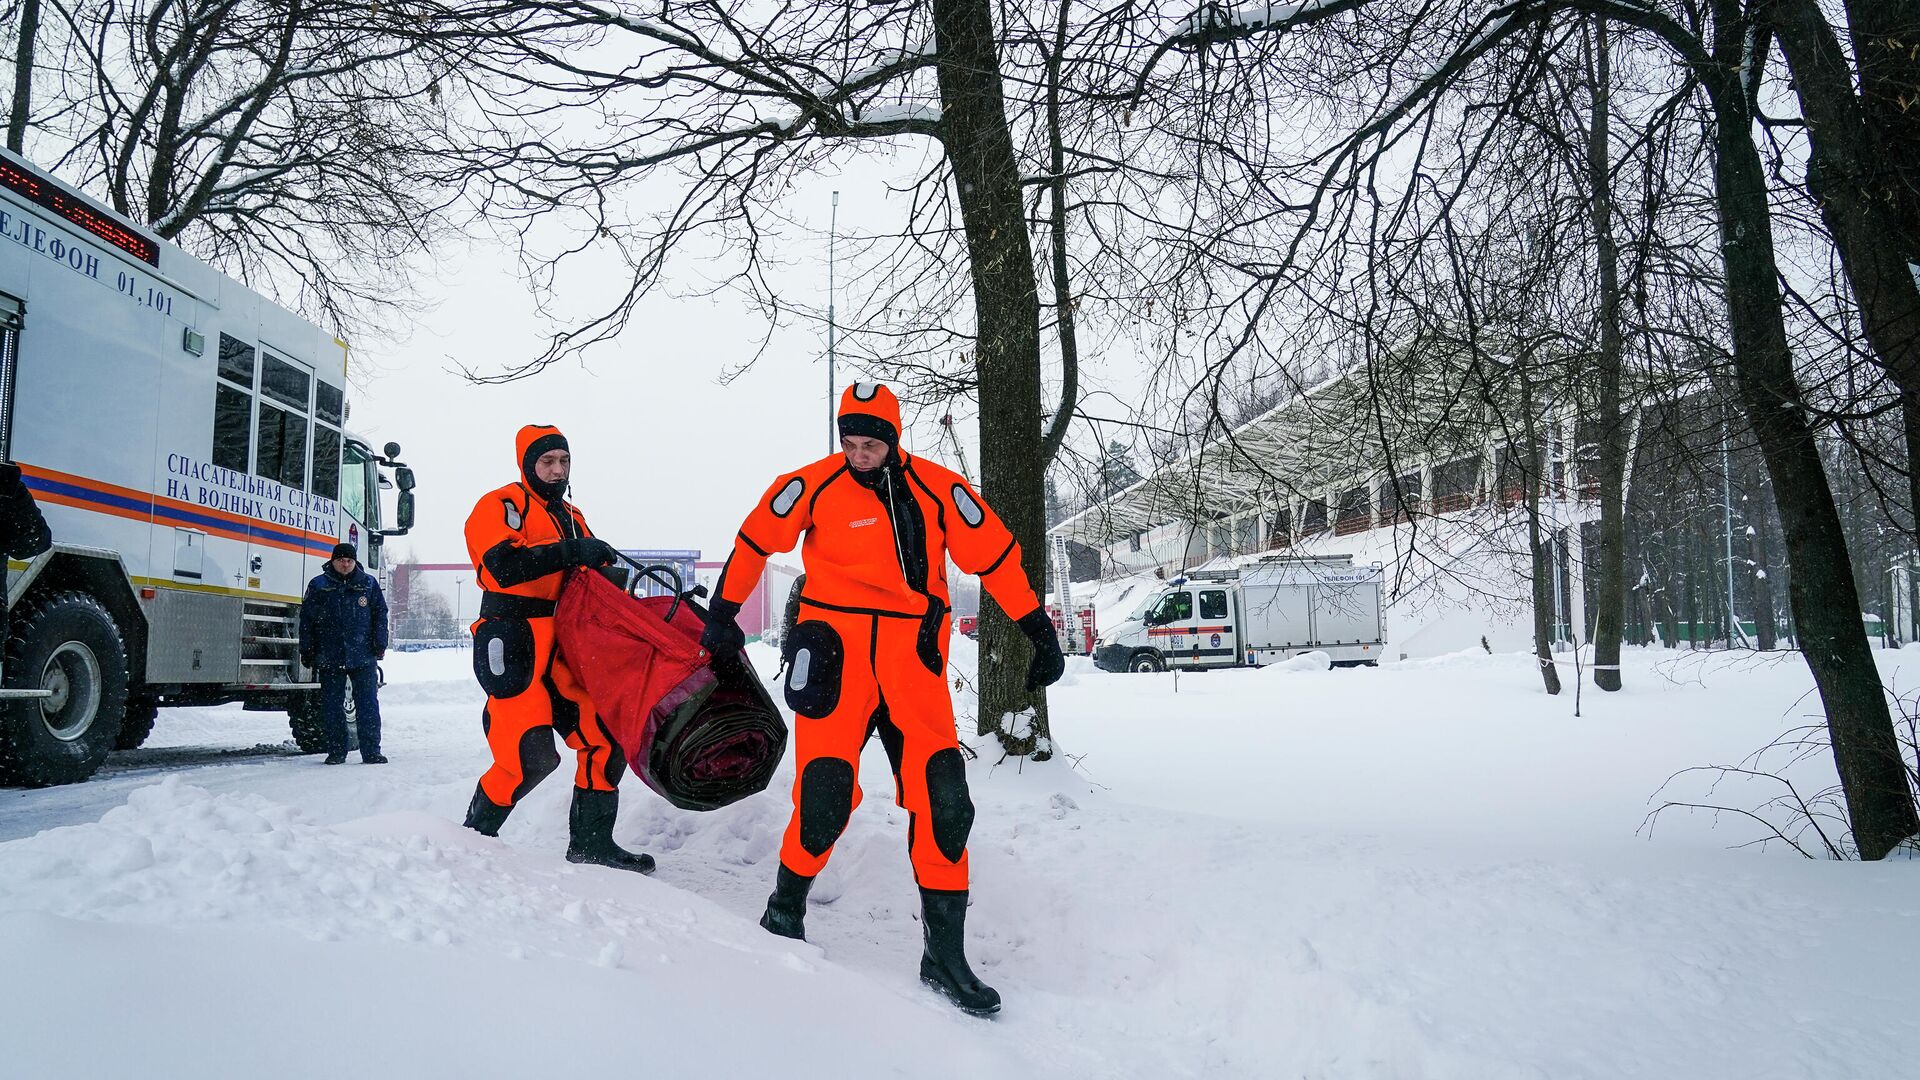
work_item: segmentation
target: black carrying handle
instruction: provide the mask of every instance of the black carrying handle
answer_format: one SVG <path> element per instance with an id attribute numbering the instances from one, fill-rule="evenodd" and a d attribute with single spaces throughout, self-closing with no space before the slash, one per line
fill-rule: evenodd
<path id="1" fill-rule="evenodd" d="M 617 558 L 635 570 L 637 576 L 628 583 L 628 594 L 637 598 L 638 594 L 634 591 L 641 578 L 649 578 L 671 589 L 672 602 L 665 616 L 666 621 L 671 622 L 683 599 L 684 584 L 676 569 L 666 564 L 643 565 L 616 550 Z"/>

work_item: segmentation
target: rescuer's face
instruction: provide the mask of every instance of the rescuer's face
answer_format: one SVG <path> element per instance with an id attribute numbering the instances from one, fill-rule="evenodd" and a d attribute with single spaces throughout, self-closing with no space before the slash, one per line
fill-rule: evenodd
<path id="1" fill-rule="evenodd" d="M 865 472 L 880 467 L 884 462 L 888 454 L 888 444 L 880 439 L 860 436 L 849 435 L 842 437 L 842 447 L 851 468 L 857 471 Z"/>
<path id="2" fill-rule="evenodd" d="M 356 565 L 356 560 L 350 557 L 342 557 L 331 560 L 331 564 L 336 574 L 344 577 L 352 573 Z"/>
<path id="3" fill-rule="evenodd" d="M 542 483 L 553 483 L 567 480 L 570 470 L 570 452 L 563 449 L 547 451 L 537 459 L 534 466 L 535 475 Z"/>

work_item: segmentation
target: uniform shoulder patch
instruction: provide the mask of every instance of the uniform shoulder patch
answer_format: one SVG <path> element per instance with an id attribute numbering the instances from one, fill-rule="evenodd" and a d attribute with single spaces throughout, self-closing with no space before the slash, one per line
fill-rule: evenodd
<path id="1" fill-rule="evenodd" d="M 770 503 L 770 508 L 775 515 L 784 518 L 790 514 L 805 491 L 806 485 L 803 477 L 795 476 L 786 483 L 776 494 Z"/>
<path id="2" fill-rule="evenodd" d="M 962 483 L 952 484 L 950 495 L 956 509 L 963 521 L 970 527 L 978 528 L 984 522 L 984 510 Z"/>
<path id="3" fill-rule="evenodd" d="M 523 517 L 519 507 L 508 497 L 502 500 L 504 508 L 504 521 L 508 528 L 517 531 L 521 529 L 523 524 Z"/>

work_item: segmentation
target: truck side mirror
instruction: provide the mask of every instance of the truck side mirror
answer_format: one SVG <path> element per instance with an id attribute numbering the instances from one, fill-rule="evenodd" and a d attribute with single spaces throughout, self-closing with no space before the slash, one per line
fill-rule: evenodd
<path id="1" fill-rule="evenodd" d="M 1157 608 L 1149 611 L 1142 617 L 1142 624 L 1145 626 L 1156 626 L 1160 625 L 1165 621 L 1161 617 Z"/>
<path id="2" fill-rule="evenodd" d="M 413 526 L 415 518 L 415 498 L 411 491 L 403 489 L 397 498 L 396 515 L 396 522 L 399 533 L 403 534 Z"/>
<path id="3" fill-rule="evenodd" d="M 400 491 L 405 492 L 411 492 L 416 486 L 416 479 L 413 471 L 410 467 L 399 466 L 394 469 L 394 477 Z"/>

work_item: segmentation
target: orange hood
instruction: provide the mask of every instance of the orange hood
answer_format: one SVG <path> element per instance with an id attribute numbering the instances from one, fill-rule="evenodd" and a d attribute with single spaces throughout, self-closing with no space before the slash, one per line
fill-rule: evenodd
<path id="1" fill-rule="evenodd" d="M 556 449 L 569 449 L 566 437 L 558 428 L 550 425 L 529 424 L 519 429 L 515 441 L 517 462 L 523 480 L 537 492 L 548 498 L 558 495 L 565 486 L 564 482 L 558 485 L 542 484 L 534 473 L 533 465 L 541 455 Z"/>
<path id="2" fill-rule="evenodd" d="M 880 439 L 895 448 L 899 447 L 901 424 L 899 404 L 894 394 L 885 384 L 860 382 L 848 386 L 841 396 L 838 417 L 838 428 L 842 436 L 853 435 Z"/>

